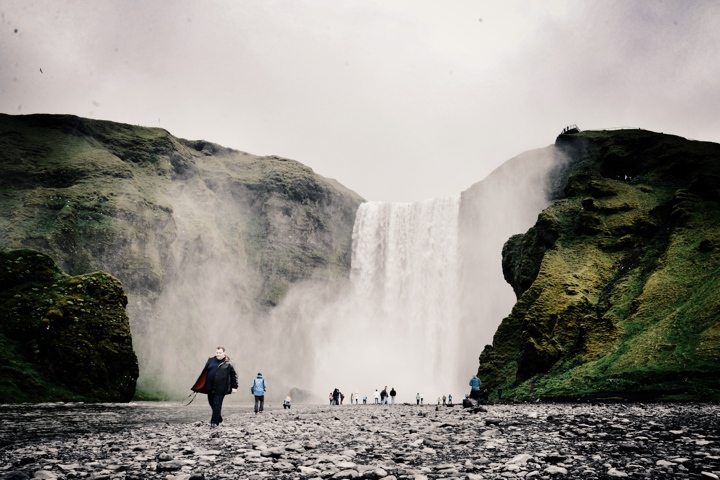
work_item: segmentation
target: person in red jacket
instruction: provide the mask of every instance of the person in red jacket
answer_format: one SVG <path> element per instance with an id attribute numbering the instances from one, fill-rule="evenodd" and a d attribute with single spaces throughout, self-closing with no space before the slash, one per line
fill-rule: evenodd
<path id="1" fill-rule="evenodd" d="M 223 421 L 221 413 L 222 405 L 225 395 L 235 393 L 238 387 L 238 376 L 234 367 L 229 358 L 225 352 L 225 348 L 218 346 L 214 356 L 208 359 L 202 372 L 192 388 L 193 391 L 207 394 L 208 398 L 208 402 L 212 410 L 210 427 L 214 428 L 220 425 Z"/>

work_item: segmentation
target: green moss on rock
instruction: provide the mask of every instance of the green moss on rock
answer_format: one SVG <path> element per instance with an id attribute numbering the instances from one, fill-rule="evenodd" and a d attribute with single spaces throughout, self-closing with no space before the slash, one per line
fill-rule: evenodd
<path id="1" fill-rule="evenodd" d="M 0 364 L 3 373 L 0 382 L 0 402 L 67 401 L 101 401 L 124 402 L 132 399 L 138 374 L 137 359 L 133 350 L 129 322 L 125 309 L 127 299 L 118 280 L 104 272 L 73 276 L 65 275 L 47 255 L 28 249 L 0 251 Z"/>
<path id="2" fill-rule="evenodd" d="M 717 180 L 720 173 L 720 145 L 638 130 L 585 133 L 559 136 L 557 143 L 571 158 L 564 171 L 565 185 L 562 195 L 540 215 L 537 224 L 524 234 L 510 237 L 503 250 L 503 272 L 519 298 L 517 304 L 500 325 L 492 343 L 480 356 L 479 374 L 491 392 L 502 386 L 503 396 L 514 400 L 597 398 L 720 400 L 720 289 L 720 197 Z"/>

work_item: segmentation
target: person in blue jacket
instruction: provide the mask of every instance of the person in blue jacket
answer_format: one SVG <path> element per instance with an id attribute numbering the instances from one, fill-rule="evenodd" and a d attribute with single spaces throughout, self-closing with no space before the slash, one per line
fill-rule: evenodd
<path id="1" fill-rule="evenodd" d="M 479 404 L 481 400 L 481 393 L 480 388 L 482 384 L 481 380 L 476 376 L 478 375 L 474 375 L 470 380 L 469 385 L 471 386 L 471 390 L 469 398 L 475 400 Z"/>
<path id="2" fill-rule="evenodd" d="M 261 373 L 258 373 L 251 386 L 251 392 L 255 397 L 255 401 L 254 410 L 255 414 L 263 411 L 264 407 L 264 398 L 265 392 L 267 388 L 266 382 Z"/>

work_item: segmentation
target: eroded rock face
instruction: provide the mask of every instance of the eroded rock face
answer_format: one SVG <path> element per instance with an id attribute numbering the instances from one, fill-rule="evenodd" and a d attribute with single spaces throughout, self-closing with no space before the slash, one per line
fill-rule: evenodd
<path id="1" fill-rule="evenodd" d="M 76 400 L 122 402 L 132 400 L 138 375 L 138 364 L 133 348 L 129 322 L 125 309 L 127 298 L 118 280 L 104 272 L 73 276 L 65 275 L 46 254 L 27 249 L 0 252 L 0 329 L 2 376 L 0 387 L 0 403 L 51 400 Z"/>
<path id="2" fill-rule="evenodd" d="M 347 276 L 350 266 L 351 239 L 355 213 L 363 199 L 334 180 L 322 177 L 300 162 L 274 156 L 256 156 L 203 141 L 178 139 L 164 130 L 61 115 L 0 116 L 0 249 L 32 248 L 48 254 L 71 276 L 101 270 L 119 278 L 128 297 L 128 311 L 141 368 L 140 385 L 152 386 L 160 394 L 187 389 L 185 377 L 197 375 L 189 362 L 172 361 L 179 355 L 195 355 L 225 341 L 243 345 L 240 361 L 253 358 L 255 345 L 268 334 L 263 330 L 267 314 L 285 298 L 293 285 L 315 279 L 332 280 Z M 227 331 L 244 338 L 229 340 Z M 167 371 L 182 366 L 185 372 Z M 214 343 L 201 346 L 198 339 Z"/>
<path id="3" fill-rule="evenodd" d="M 708 399 L 720 396 L 720 288 L 720 252 L 716 247 L 720 234 L 719 182 L 712 182 L 720 173 L 720 145 L 641 131 L 608 131 L 559 136 L 557 144 L 570 157 L 564 173 L 564 193 L 539 215 L 537 223 L 527 233 L 510 238 L 503 249 L 503 272 L 519 299 L 496 333 L 492 345 L 482 352 L 479 373 L 490 393 L 503 386 L 505 395 L 515 398 L 571 398 L 608 395 L 622 397 Z"/>
<path id="4" fill-rule="evenodd" d="M 206 142 L 180 139 L 163 130 L 62 115 L 38 115 L 18 116 L 0 115 L 0 191 L 6 196 L 0 207 L 0 248 L 34 247 L 51 255 L 65 272 L 76 274 L 103 269 L 120 279 L 131 298 L 138 295 L 144 300 L 154 300 L 183 260 L 183 255 L 169 248 L 181 238 L 192 240 L 192 247 L 201 253 L 211 249 L 219 255 L 237 253 L 263 276 L 261 284 L 251 286 L 255 302 L 266 307 L 275 305 L 292 282 L 310 277 L 318 271 L 344 272 L 349 269 L 352 226 L 356 209 L 363 199 L 334 180 L 323 178 L 299 162 L 275 156 L 260 157 Z M 211 241 L 221 235 L 228 245 Z M 238 253 L 230 249 L 239 242 Z"/>

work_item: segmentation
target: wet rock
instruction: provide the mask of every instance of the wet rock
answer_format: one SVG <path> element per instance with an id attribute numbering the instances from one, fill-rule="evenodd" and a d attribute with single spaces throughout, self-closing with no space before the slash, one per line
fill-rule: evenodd
<path id="1" fill-rule="evenodd" d="M 34 473 L 33 477 L 34 479 L 51 480 L 55 480 L 58 478 L 57 474 L 47 470 L 39 470 Z"/>
<path id="2" fill-rule="evenodd" d="M 160 462 L 157 464 L 156 471 L 161 472 L 176 471 L 182 469 L 183 463 L 182 462 L 171 460 L 173 461 Z"/>
<path id="3" fill-rule="evenodd" d="M 30 477 L 25 473 L 20 471 L 13 471 L 3 474 L 0 478 L 2 480 L 29 480 Z"/>
<path id="4" fill-rule="evenodd" d="M 567 469 L 562 467 L 552 465 L 544 469 L 544 473 L 545 473 L 552 475 L 565 475 L 568 473 Z"/>
<path id="5" fill-rule="evenodd" d="M 398 405 L 391 411 L 380 414 L 371 407 L 340 406 L 330 409 L 319 406 L 292 406 L 301 414 L 294 417 L 283 416 L 268 405 L 262 421 L 255 418 L 250 406 L 228 404 L 222 411 L 225 418 L 220 437 L 212 438 L 206 424 L 196 425 L 197 420 L 208 416 L 207 406 L 177 410 L 177 406 L 111 405 L 99 406 L 77 405 L 60 409 L 28 405 L 0 405 L 0 434 L 4 439 L 15 433 L 24 440 L 8 443 L 0 452 L 0 475 L 18 471 L 30 477 L 38 470 L 48 471 L 60 479 L 86 478 L 188 480 L 200 474 L 207 478 L 293 478 L 306 479 L 359 478 L 374 480 L 393 477 L 399 480 L 447 478 L 489 479 L 522 478 L 534 479 L 577 478 L 683 478 L 712 478 L 720 468 L 720 449 L 713 432 L 720 431 L 720 405 L 602 405 L 576 404 L 490 405 L 491 421 L 447 408 L 419 418 L 413 407 Z M 33 429 L 31 418 L 40 417 L 49 429 Z M 681 432 L 677 438 L 660 439 L 658 434 L 671 431 Z M 667 431 L 652 431 L 650 421 L 667 425 Z M 32 457 L 37 461 L 19 466 L 20 459 Z M 618 433 L 614 425 L 625 425 L 625 431 Z"/>

